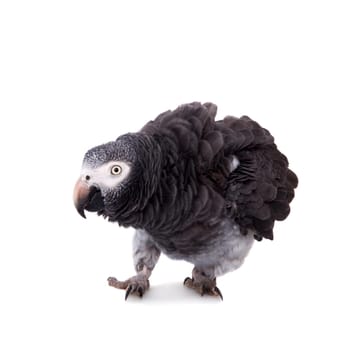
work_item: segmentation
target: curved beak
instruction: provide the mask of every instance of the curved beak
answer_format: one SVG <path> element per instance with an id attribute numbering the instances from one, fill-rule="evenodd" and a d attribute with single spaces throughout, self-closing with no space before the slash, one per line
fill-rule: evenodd
<path id="1" fill-rule="evenodd" d="M 80 179 L 79 178 L 75 185 L 74 190 L 73 198 L 74 200 L 74 204 L 79 214 L 84 218 L 86 218 L 84 210 L 89 201 L 90 193 L 90 189 L 87 183 L 86 183 Z"/>

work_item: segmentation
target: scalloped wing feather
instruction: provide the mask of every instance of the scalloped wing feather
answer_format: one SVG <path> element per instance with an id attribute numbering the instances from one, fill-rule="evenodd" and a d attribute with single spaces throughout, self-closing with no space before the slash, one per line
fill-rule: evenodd
<path id="1" fill-rule="evenodd" d="M 275 220 L 284 220 L 290 212 L 289 204 L 294 196 L 294 190 L 298 183 L 297 177 L 288 167 L 288 160 L 277 148 L 271 134 L 257 123 L 246 116 L 239 118 L 229 116 L 215 123 L 217 107 L 211 103 L 201 104 L 196 102 L 183 105 L 173 111 L 164 112 L 154 120 L 145 125 L 141 132 L 157 138 L 166 157 L 164 171 L 160 188 L 163 204 L 168 203 L 171 207 L 167 214 L 167 220 L 175 220 L 176 215 L 182 215 L 182 222 L 192 222 L 209 220 L 216 216 L 228 216 L 242 227 L 242 233 L 254 230 L 256 239 L 273 238 L 273 228 Z M 238 158 L 239 166 L 231 172 L 230 169 L 233 157 Z"/>

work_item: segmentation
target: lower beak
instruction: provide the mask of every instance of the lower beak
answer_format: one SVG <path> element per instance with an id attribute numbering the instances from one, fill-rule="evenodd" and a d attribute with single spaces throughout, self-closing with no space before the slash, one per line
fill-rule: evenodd
<path id="1" fill-rule="evenodd" d="M 84 211 L 85 208 L 88 203 L 90 194 L 90 189 L 88 185 L 80 179 L 79 178 L 75 185 L 74 190 L 73 198 L 74 200 L 74 204 L 79 214 L 84 218 L 86 218 Z"/>

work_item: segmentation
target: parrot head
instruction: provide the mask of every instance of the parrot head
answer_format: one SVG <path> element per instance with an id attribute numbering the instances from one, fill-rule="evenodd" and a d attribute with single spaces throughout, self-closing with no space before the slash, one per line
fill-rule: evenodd
<path id="1" fill-rule="evenodd" d="M 95 212 L 106 217 L 111 221 L 118 221 L 121 217 L 125 217 L 144 206 L 146 201 L 154 190 L 156 185 L 157 163 L 157 148 L 146 135 L 139 134 L 127 134 L 120 137 L 116 140 L 93 148 L 86 152 L 83 161 L 81 173 L 76 183 L 73 196 L 75 207 L 80 215 L 85 218 L 85 210 Z"/>

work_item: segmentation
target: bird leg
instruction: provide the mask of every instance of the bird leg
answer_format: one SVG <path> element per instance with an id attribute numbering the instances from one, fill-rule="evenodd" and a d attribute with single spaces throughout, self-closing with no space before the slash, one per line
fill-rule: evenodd
<path id="1" fill-rule="evenodd" d="M 190 288 L 195 290 L 197 292 L 202 296 L 205 294 L 207 295 L 218 296 L 223 300 L 223 297 L 221 292 L 217 286 L 216 285 L 216 277 L 212 277 L 208 275 L 204 272 L 195 267 L 192 272 L 192 278 L 188 277 L 184 279 L 184 285 Z"/>
<path id="2" fill-rule="evenodd" d="M 160 250 L 155 245 L 151 237 L 143 230 L 137 230 L 134 236 L 133 245 L 133 256 L 135 269 L 137 273 L 136 275 L 124 281 L 120 281 L 113 277 L 108 277 L 108 284 L 113 287 L 126 290 L 125 299 L 126 301 L 130 294 L 138 294 L 141 298 L 150 286 L 149 279 L 154 268 L 160 256 Z"/>

